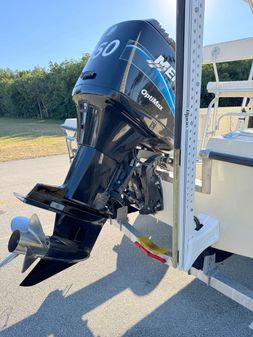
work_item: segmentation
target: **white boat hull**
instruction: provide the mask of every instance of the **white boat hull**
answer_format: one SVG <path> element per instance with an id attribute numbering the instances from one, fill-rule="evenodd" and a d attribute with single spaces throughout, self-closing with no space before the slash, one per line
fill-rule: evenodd
<path id="1" fill-rule="evenodd" d="M 239 165 L 218 160 L 212 160 L 211 181 L 211 190 L 209 195 L 201 192 L 195 192 L 195 215 L 202 213 L 207 214 L 219 220 L 220 228 L 220 233 L 219 240 L 212 246 L 218 249 L 249 257 L 253 258 L 253 167 Z M 239 139 L 235 140 L 228 139 L 224 141 L 224 138 L 218 138 L 209 143 L 211 147 L 215 150 L 232 154 L 237 154 L 232 149 L 239 149 L 240 144 L 242 147 L 240 153 L 248 157 L 251 155 L 248 151 L 253 152 L 253 144 L 251 140 L 246 142 L 242 141 L 238 145 Z M 164 222 L 172 225 L 173 221 L 173 184 L 163 179 L 164 211 L 157 213 L 155 217 Z"/>

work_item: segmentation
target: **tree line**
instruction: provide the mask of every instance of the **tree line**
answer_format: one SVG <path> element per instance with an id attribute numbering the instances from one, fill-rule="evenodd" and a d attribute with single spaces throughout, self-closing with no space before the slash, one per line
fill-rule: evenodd
<path id="1" fill-rule="evenodd" d="M 219 76 L 219 81 L 238 81 L 247 80 L 249 75 L 250 70 L 253 60 L 242 60 L 238 61 L 219 63 L 217 64 L 217 68 Z M 209 65 L 203 65 L 202 72 L 201 100 L 201 107 L 207 107 L 210 102 L 214 96 L 213 94 L 209 94 L 206 89 L 207 83 L 211 81 L 215 81 L 214 71 L 212 65 L 208 64 Z M 242 102 L 242 98 L 220 98 L 219 106 L 240 106 Z"/>
<path id="2" fill-rule="evenodd" d="M 55 119 L 63 119 L 69 117 L 74 117 L 76 113 L 75 107 L 71 97 L 72 90 L 81 72 L 90 55 L 86 54 L 79 60 L 67 60 L 61 63 L 54 63 L 50 62 L 47 69 L 36 67 L 32 70 L 16 71 L 8 69 L 0 69 L 0 116 L 20 118 Z M 248 60 L 218 64 L 218 69 L 220 81 L 247 80 L 252 61 Z M 201 107 L 207 107 L 213 96 L 207 92 L 206 88 L 207 82 L 215 80 L 212 65 L 204 65 L 202 75 L 202 84 Z M 221 99 L 221 105 L 226 106 L 241 105 L 241 99 Z"/>
<path id="3" fill-rule="evenodd" d="M 75 116 L 75 106 L 71 97 L 72 90 L 81 72 L 90 55 L 86 54 L 79 60 L 67 60 L 61 63 L 49 63 L 48 69 L 37 67 L 31 70 L 17 71 L 13 71 L 9 69 L 0 69 L 0 116 L 20 118 L 55 119 L 62 119 Z"/>

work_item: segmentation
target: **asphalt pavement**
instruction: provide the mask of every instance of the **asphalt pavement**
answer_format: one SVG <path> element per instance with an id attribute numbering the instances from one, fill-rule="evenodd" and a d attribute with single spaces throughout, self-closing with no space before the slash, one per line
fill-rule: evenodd
<path id="1" fill-rule="evenodd" d="M 91 337 L 140 337 L 190 337 L 194 336 L 237 337 L 253 336 L 253 313 L 186 273 L 165 266 L 146 257 L 114 227 L 106 223 L 89 259 L 76 265 L 34 287 L 24 288 L 18 286 L 28 272 L 21 274 L 22 259 L 21 255 L 11 263 L 0 270 L 0 337 L 18 336 L 41 337 L 76 337 L 80 336 Z M 24 195 L 38 182 L 60 185 L 63 181 L 69 167 L 68 156 L 54 156 L 41 158 L 0 163 L 0 259 L 7 254 L 7 243 L 10 232 L 9 224 L 12 217 L 19 215 L 30 216 L 37 213 L 47 234 L 51 234 L 54 218 L 54 214 L 22 203 L 13 196 L 13 191 Z M 157 236 L 159 241 L 166 243 L 167 225 L 157 222 L 147 215 L 135 219 L 135 227 L 144 228 L 150 235 Z M 251 274 L 244 258 L 232 257 L 228 262 L 227 272 L 234 272 L 235 277 L 240 277 L 253 287 L 252 267 Z"/>

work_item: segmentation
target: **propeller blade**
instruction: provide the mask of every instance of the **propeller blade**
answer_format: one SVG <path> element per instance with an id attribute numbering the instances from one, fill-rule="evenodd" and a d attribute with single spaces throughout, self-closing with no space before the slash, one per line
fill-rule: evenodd
<path id="1" fill-rule="evenodd" d="M 16 216 L 18 217 L 13 218 L 11 222 L 11 228 L 12 232 L 18 230 L 22 232 L 27 232 L 28 230 L 29 222 L 29 218 L 21 216 Z"/>
<path id="2" fill-rule="evenodd" d="M 36 214 L 33 214 L 30 219 L 29 222 L 28 228 L 29 232 L 31 232 L 38 241 L 44 245 L 46 245 L 46 237 L 43 230 L 42 226 L 38 217 Z"/>
<path id="3" fill-rule="evenodd" d="M 31 265 L 36 259 L 32 253 L 32 252 L 28 247 L 26 254 L 24 258 L 24 260 L 21 272 L 24 273 Z"/>

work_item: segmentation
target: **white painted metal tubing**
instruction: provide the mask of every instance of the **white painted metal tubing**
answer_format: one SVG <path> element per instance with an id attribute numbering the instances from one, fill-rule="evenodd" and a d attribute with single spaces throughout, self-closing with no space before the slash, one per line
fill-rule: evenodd
<path id="1" fill-rule="evenodd" d="M 228 116 L 246 117 L 253 117 L 253 113 L 236 112 L 227 112 L 229 113 L 224 113 L 223 115 L 219 117 L 216 125 L 216 130 L 220 129 L 219 128 L 219 125 L 222 118 Z"/>
<path id="2" fill-rule="evenodd" d="M 122 231 L 125 236 L 132 242 L 136 245 L 136 244 L 140 244 L 138 246 L 140 249 L 140 246 L 145 249 L 146 253 L 148 253 L 148 256 L 152 258 L 158 259 L 163 263 L 171 266 L 172 264 L 172 258 L 170 255 L 166 254 L 159 254 L 159 255 L 155 253 L 147 247 L 144 247 L 142 243 L 140 242 L 140 238 L 143 237 L 143 234 L 139 232 L 136 228 L 126 221 L 111 220 L 110 223 L 116 227 L 121 231 Z M 162 259 L 163 261 L 160 260 Z"/>
<path id="3" fill-rule="evenodd" d="M 216 269 L 209 275 L 204 274 L 203 270 L 198 270 L 195 268 L 191 268 L 190 273 L 191 274 L 205 283 L 236 302 L 248 309 L 253 311 L 253 291 L 247 288 L 236 282 L 224 274 L 220 272 Z"/>
<path id="4" fill-rule="evenodd" d="M 224 42 L 208 45 L 203 48 L 203 64 L 209 64 L 213 63 L 213 49 L 218 51 L 216 58 L 216 63 L 223 62 L 229 62 L 233 61 L 249 59 L 253 59 L 253 37 L 242 39 L 237 40 Z"/>
<path id="5" fill-rule="evenodd" d="M 210 93 L 218 94 L 220 98 L 221 97 L 253 97 L 253 80 L 246 80 L 242 81 L 235 81 L 217 82 L 219 83 L 213 82 L 209 82 L 207 85 L 207 91 Z"/>
<path id="6" fill-rule="evenodd" d="M 252 80 L 253 78 L 253 63 L 252 61 L 250 72 L 248 78 L 248 80 Z M 245 108 L 247 101 L 247 97 L 244 97 L 242 103 L 242 109 Z"/>
<path id="7" fill-rule="evenodd" d="M 208 107 L 206 116 L 205 121 L 205 125 L 203 129 L 201 145 L 201 149 L 203 149 L 205 145 L 205 143 L 208 127 L 209 119 L 211 110 L 217 99 L 215 96 L 211 102 L 210 102 Z"/>
<path id="8" fill-rule="evenodd" d="M 0 268 L 4 266 L 10 262 L 19 255 L 16 253 L 10 253 L 10 254 L 6 256 L 6 257 L 1 260 L 0 261 Z"/>

